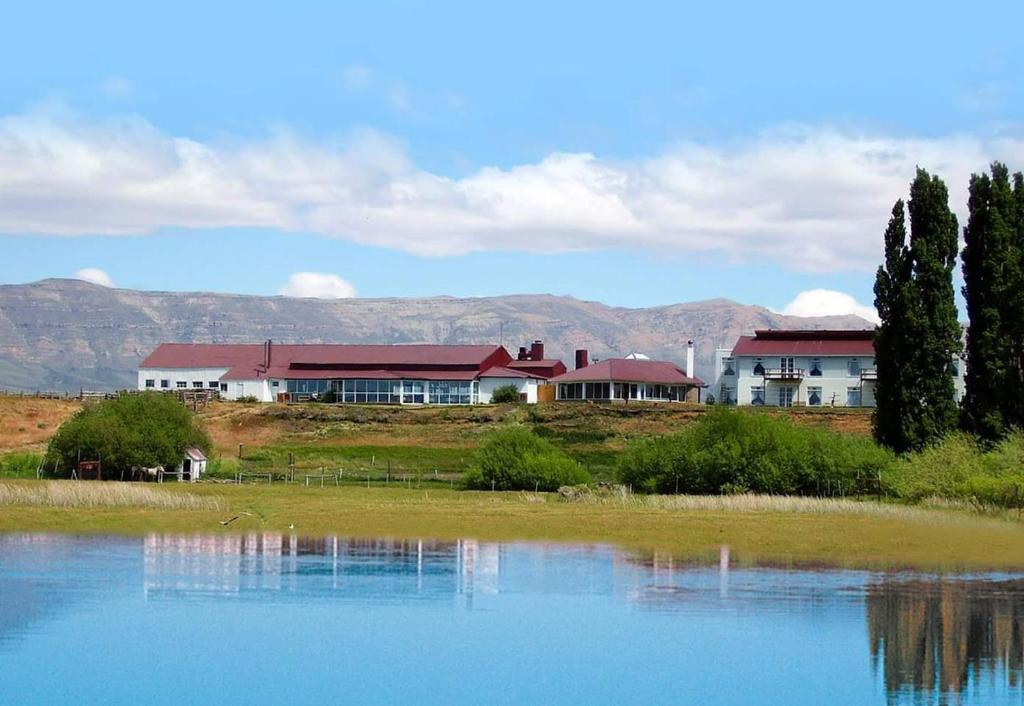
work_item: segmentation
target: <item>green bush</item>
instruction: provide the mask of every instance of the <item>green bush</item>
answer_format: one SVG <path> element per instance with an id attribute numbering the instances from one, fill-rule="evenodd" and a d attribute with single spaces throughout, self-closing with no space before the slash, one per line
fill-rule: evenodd
<path id="1" fill-rule="evenodd" d="M 951 434 L 940 442 L 917 453 L 904 456 L 895 461 L 883 476 L 883 485 L 888 494 L 910 501 L 917 501 L 931 497 L 968 500 L 982 504 L 1013 508 L 1024 507 L 1024 432 L 1014 432 L 992 448 L 986 448 L 971 436 L 960 433 Z"/>
<path id="2" fill-rule="evenodd" d="M 618 473 L 621 482 L 643 492 L 714 494 L 744 492 L 813 495 L 863 493 L 877 487 L 878 474 L 886 469 L 892 458 L 889 453 L 866 438 L 840 434 L 821 428 L 796 425 L 787 418 L 758 411 L 739 410 L 717 406 L 677 434 L 632 442 L 620 458 Z"/>
<path id="3" fill-rule="evenodd" d="M 513 385 L 505 385 L 497 388 L 492 392 L 491 399 L 491 403 L 495 404 L 510 403 L 518 403 L 520 400 L 520 394 L 517 388 Z"/>
<path id="4" fill-rule="evenodd" d="M 526 428 L 513 426 L 491 432 L 476 454 L 469 471 L 465 474 L 464 483 L 470 489 L 523 490 L 556 491 L 561 485 L 575 485 L 590 482 L 589 474 L 574 461 L 549 442 L 539 437 Z"/>
<path id="5" fill-rule="evenodd" d="M 79 460 L 101 460 L 104 477 L 113 477 L 114 473 L 130 470 L 133 466 L 174 468 L 180 463 L 185 447 L 197 447 L 209 455 L 212 444 L 204 430 L 196 424 L 193 415 L 172 396 L 151 392 L 135 395 L 128 395 L 88 405 L 62 424 L 50 441 L 47 454 L 49 464 L 58 461 L 64 473 L 69 473 Z"/>
<path id="6" fill-rule="evenodd" d="M 259 403 L 259 399 L 254 395 L 245 395 L 238 397 L 235 401 L 239 403 L 246 404 L 254 404 Z"/>
<path id="7" fill-rule="evenodd" d="M 43 456 L 34 453 L 16 452 L 0 456 L 0 476 L 5 477 L 15 477 L 22 478 L 29 477 L 34 478 Z"/>

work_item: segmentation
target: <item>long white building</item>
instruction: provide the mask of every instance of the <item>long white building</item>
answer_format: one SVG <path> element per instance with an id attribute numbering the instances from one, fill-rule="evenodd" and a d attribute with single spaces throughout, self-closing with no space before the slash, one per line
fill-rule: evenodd
<path id="1" fill-rule="evenodd" d="M 502 345 L 416 345 L 274 344 L 269 341 L 262 344 L 162 344 L 139 365 L 137 389 L 169 392 L 181 390 L 210 391 L 226 399 L 254 398 L 262 402 L 328 401 L 338 403 L 379 404 L 426 404 L 459 405 L 489 403 L 496 388 L 514 386 L 523 402 L 537 402 L 539 386 L 566 369 L 560 360 L 545 359 L 543 342 L 535 341 L 528 349 L 523 347 L 515 360 Z"/>
<path id="2" fill-rule="evenodd" d="M 753 336 L 741 336 L 733 348 L 721 348 L 716 350 L 714 382 L 710 391 L 719 403 L 758 406 L 795 406 L 875 407 L 876 374 L 872 330 L 757 330 Z M 957 401 L 962 397 L 964 386 L 964 362 L 958 358 L 951 362 Z"/>

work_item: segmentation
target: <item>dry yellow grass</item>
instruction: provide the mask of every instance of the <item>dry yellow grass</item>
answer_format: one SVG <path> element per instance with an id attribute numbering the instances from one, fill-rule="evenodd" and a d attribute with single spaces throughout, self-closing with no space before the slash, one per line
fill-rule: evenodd
<path id="1" fill-rule="evenodd" d="M 113 508 L 141 508 L 172 511 L 223 510 L 226 504 L 219 498 L 198 496 L 169 490 L 152 488 L 137 484 L 110 482 L 45 481 L 29 483 L 0 483 L 0 507 L 13 506 L 51 508 L 86 508 L 90 509 Z"/>
<path id="2" fill-rule="evenodd" d="M 20 451 L 39 451 L 43 449 L 50 437 L 63 422 L 81 408 L 81 402 L 71 400 L 40 399 L 10 395 L 0 395 L 0 453 Z"/>

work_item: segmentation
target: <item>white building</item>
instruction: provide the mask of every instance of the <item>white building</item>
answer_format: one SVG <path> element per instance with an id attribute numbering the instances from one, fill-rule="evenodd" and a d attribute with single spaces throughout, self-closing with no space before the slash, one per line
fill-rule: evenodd
<path id="1" fill-rule="evenodd" d="M 269 341 L 262 344 L 162 344 L 141 363 L 138 373 L 138 389 L 160 391 L 214 391 L 224 399 L 253 398 L 261 402 L 324 401 L 365 404 L 432 404 L 453 405 L 489 403 L 496 388 L 513 386 L 523 402 L 537 402 L 539 386 L 566 369 L 560 361 L 543 358 L 544 346 L 539 340 L 521 349 L 519 358 L 514 360 L 501 345 L 420 345 L 274 344 Z"/>
<path id="2" fill-rule="evenodd" d="M 876 374 L 872 330 L 757 330 L 753 336 L 741 336 L 732 349 L 721 348 L 716 351 L 714 381 L 710 391 L 719 403 L 740 405 L 874 407 Z M 957 401 L 963 396 L 963 360 L 957 359 L 952 362 Z"/>

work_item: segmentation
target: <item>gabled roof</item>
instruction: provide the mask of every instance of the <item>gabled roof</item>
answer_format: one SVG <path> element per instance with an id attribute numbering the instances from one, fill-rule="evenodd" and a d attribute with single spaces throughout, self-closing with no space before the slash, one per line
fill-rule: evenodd
<path id="1" fill-rule="evenodd" d="M 657 384 L 705 386 L 704 382 L 696 377 L 687 375 L 686 371 L 674 363 L 666 361 L 635 359 L 605 359 L 597 363 L 562 374 L 551 379 L 551 383 L 572 382 L 603 382 L 607 381 L 624 382 L 640 382 Z"/>
<path id="2" fill-rule="evenodd" d="M 199 448 L 192 447 L 187 447 L 184 452 L 187 457 L 194 461 L 204 461 L 208 459 Z"/>
<path id="3" fill-rule="evenodd" d="M 741 336 L 731 352 L 735 356 L 796 355 L 803 356 L 848 356 L 869 357 L 874 355 L 874 330 L 756 330 L 754 336 Z"/>

